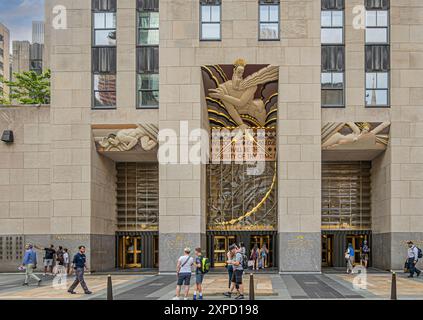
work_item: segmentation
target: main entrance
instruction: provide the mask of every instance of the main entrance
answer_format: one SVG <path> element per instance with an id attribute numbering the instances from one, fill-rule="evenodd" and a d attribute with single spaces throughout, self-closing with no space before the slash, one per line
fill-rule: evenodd
<path id="1" fill-rule="evenodd" d="M 246 249 L 246 254 L 249 258 L 252 249 L 256 244 L 259 249 L 265 247 L 268 251 L 267 258 L 265 262 L 265 267 L 276 267 L 277 265 L 276 249 L 277 241 L 277 232 L 269 231 L 270 232 L 262 231 L 236 231 L 232 232 L 228 231 L 227 232 L 217 231 L 209 231 L 207 234 L 207 254 L 210 258 L 212 267 L 225 267 L 227 259 L 227 254 L 230 245 L 235 244 L 243 243 Z"/>
<path id="2" fill-rule="evenodd" d="M 158 251 L 159 245 L 158 234 L 155 232 L 134 232 L 125 234 L 119 233 L 117 236 L 117 258 L 118 267 L 123 268 L 158 268 Z"/>

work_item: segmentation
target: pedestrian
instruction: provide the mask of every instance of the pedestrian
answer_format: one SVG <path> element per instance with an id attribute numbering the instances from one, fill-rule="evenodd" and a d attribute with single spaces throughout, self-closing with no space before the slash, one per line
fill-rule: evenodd
<path id="1" fill-rule="evenodd" d="M 246 250 L 245 246 L 243 242 L 240 242 L 238 248 L 239 248 L 242 255 L 246 255 Z"/>
<path id="2" fill-rule="evenodd" d="M 193 258 L 190 255 L 191 249 L 187 247 L 184 250 L 184 255 L 180 257 L 177 262 L 177 277 L 176 296 L 172 300 L 180 300 L 180 293 L 182 285 L 185 285 L 184 292 L 184 300 L 188 300 L 188 296 L 190 287 L 190 281 L 191 277 L 192 269 L 194 262 Z"/>
<path id="3" fill-rule="evenodd" d="M 409 248 L 408 249 L 407 259 L 408 263 L 408 267 L 410 275 L 409 274 L 408 278 L 413 278 L 415 273 L 416 273 L 418 278 L 421 272 L 416 266 L 417 263 L 419 258 L 419 249 L 414 245 L 412 241 L 408 241 L 407 243 Z"/>
<path id="4" fill-rule="evenodd" d="M 48 271 L 52 274 L 53 272 L 53 265 L 54 257 L 56 252 L 54 248 L 54 247 L 53 243 L 49 248 L 44 248 L 45 253 L 44 258 L 44 275 L 45 277 Z"/>
<path id="5" fill-rule="evenodd" d="M 350 242 L 345 252 L 345 257 L 347 264 L 347 274 L 351 273 L 352 274 L 354 273 L 353 269 L 355 260 L 355 254 L 354 249 L 351 243 Z"/>
<path id="6" fill-rule="evenodd" d="M 253 270 L 258 270 L 258 266 L 259 252 L 258 246 L 259 245 L 255 244 L 251 251 L 250 256 L 250 260 L 253 261 Z"/>
<path id="7" fill-rule="evenodd" d="M 86 264 L 86 257 L 85 253 L 86 249 L 85 246 L 81 245 L 80 247 L 79 245 L 79 251 L 74 257 L 72 263 L 73 267 L 75 271 L 75 280 L 71 286 L 69 287 L 68 291 L 71 295 L 77 293 L 73 290 L 80 284 L 83 289 L 85 294 L 92 294 L 92 293 L 88 288 L 85 282 L 84 277 L 84 272 L 88 270 Z"/>
<path id="8" fill-rule="evenodd" d="M 70 268 L 70 260 L 68 250 L 67 248 L 64 248 L 63 253 L 63 264 L 66 271 L 66 274 L 69 274 Z"/>
<path id="9" fill-rule="evenodd" d="M 202 285 L 206 271 L 206 267 L 203 263 L 203 259 L 207 259 L 203 257 L 202 252 L 200 247 L 199 247 L 195 249 L 195 256 L 196 256 L 195 260 L 196 272 L 195 270 L 196 278 L 196 288 L 194 292 L 193 299 L 193 300 L 197 300 L 197 291 L 198 293 L 198 300 L 203 300 L 203 290 Z"/>
<path id="10" fill-rule="evenodd" d="M 262 246 L 261 250 L 260 248 L 260 253 L 261 265 L 263 269 L 267 266 L 268 260 L 267 262 L 268 252 L 267 245 L 264 243 Z"/>
<path id="11" fill-rule="evenodd" d="M 229 281 L 228 284 L 228 290 L 230 290 L 232 281 L 233 271 L 233 265 L 231 264 L 226 263 L 226 266 L 228 274 Z M 234 244 L 230 246 L 229 250 L 227 253 L 227 261 L 229 261 L 233 259 L 234 257 L 234 255 L 231 249 L 230 248 L 233 246 L 237 246 Z"/>
<path id="12" fill-rule="evenodd" d="M 25 267 L 25 280 L 23 284 L 24 286 L 28 286 L 29 284 L 29 279 L 30 277 L 34 278 L 39 286 L 41 283 L 41 279 L 34 274 L 33 271 L 37 266 L 37 257 L 36 253 L 33 249 L 33 245 L 29 243 L 26 247 L 26 249 L 22 264 L 22 267 Z"/>
<path id="13" fill-rule="evenodd" d="M 360 264 L 365 266 L 366 269 L 368 266 L 369 257 L 370 249 L 367 243 L 367 240 L 364 240 L 362 245 L 361 248 Z"/>
<path id="14" fill-rule="evenodd" d="M 63 253 L 64 255 L 63 247 L 61 246 L 59 246 L 57 251 L 56 252 L 56 261 L 55 270 L 54 274 L 63 273 L 64 273 L 64 260 Z"/>
<path id="15" fill-rule="evenodd" d="M 231 245 L 230 249 L 235 257 L 231 260 L 228 260 L 227 263 L 232 265 L 233 267 L 234 272 L 233 273 L 231 287 L 229 291 L 224 293 L 224 295 L 230 298 L 235 288 L 237 288 L 238 293 L 239 295 L 234 299 L 240 300 L 244 299 L 244 294 L 243 281 L 242 281 L 244 269 L 243 268 L 243 258 L 242 254 L 239 248 L 235 245 Z"/>

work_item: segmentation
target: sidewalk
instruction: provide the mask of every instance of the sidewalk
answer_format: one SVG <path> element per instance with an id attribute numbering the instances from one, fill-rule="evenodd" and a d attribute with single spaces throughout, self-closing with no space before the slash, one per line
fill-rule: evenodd
<path id="1" fill-rule="evenodd" d="M 361 275 L 349 275 L 342 273 L 306 274 L 279 275 L 278 273 L 254 274 L 256 300 L 318 299 L 389 299 L 391 288 L 391 273 L 376 273 L 372 272 L 365 275 L 367 282 L 366 286 L 360 286 L 360 280 L 366 279 Z M 77 300 L 106 299 L 107 275 L 92 274 L 86 276 L 86 281 L 93 295 L 85 295 L 78 286 L 76 295 L 71 295 L 66 292 L 67 288 L 73 280 L 73 276 L 67 279 L 67 283 L 62 286 L 58 285 L 57 280 L 50 276 L 44 279 L 42 286 L 37 287 L 35 283 L 26 288 L 22 286 L 24 274 L 0 274 L 0 299 L 68 299 Z M 153 275 L 120 273 L 112 276 L 114 300 L 168 300 L 174 297 L 176 282 L 176 275 Z M 398 299 L 416 299 L 423 300 L 423 278 L 408 279 L 406 274 L 400 273 L 397 277 L 397 289 Z M 205 276 L 204 283 L 204 300 L 216 299 L 229 300 L 222 295 L 228 289 L 228 280 L 227 275 L 210 273 Z M 244 276 L 245 297 L 249 296 L 249 273 Z M 193 292 L 195 279 L 193 275 L 190 298 Z"/>

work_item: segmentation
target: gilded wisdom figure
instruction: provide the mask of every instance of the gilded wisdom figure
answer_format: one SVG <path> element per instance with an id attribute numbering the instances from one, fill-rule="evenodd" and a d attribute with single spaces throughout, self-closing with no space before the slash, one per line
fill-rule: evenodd
<path id="1" fill-rule="evenodd" d="M 234 70 L 232 79 L 221 84 L 215 89 L 210 89 L 210 97 L 221 100 L 229 114 L 239 127 L 244 128 L 248 127 L 241 118 L 240 114 L 247 114 L 255 118 L 263 127 L 265 124 L 267 114 L 265 108 L 265 104 L 262 99 L 254 99 L 258 86 L 258 85 L 277 80 L 279 74 L 277 66 L 268 66 L 260 70 L 244 79 L 243 77 L 246 63 L 241 59 L 237 59 L 234 64 Z"/>

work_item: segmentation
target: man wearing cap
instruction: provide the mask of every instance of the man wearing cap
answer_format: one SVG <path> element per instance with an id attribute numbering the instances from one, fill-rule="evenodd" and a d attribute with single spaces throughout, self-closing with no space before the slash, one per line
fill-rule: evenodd
<path id="1" fill-rule="evenodd" d="M 29 243 L 26 247 L 26 249 L 22 264 L 23 267 L 25 267 L 25 277 L 24 286 L 28 286 L 29 278 L 31 277 L 35 279 L 37 282 L 39 286 L 41 282 L 41 279 L 34 274 L 33 271 L 36 268 L 37 264 L 37 257 L 36 253 L 33 249 L 33 245 Z"/>
<path id="2" fill-rule="evenodd" d="M 416 265 L 418 261 L 418 248 L 414 245 L 412 241 L 408 241 L 407 243 L 409 248 L 408 249 L 407 262 L 408 260 L 408 267 L 410 274 L 408 277 L 409 278 L 413 278 L 415 272 L 417 274 L 417 278 L 420 274 L 422 272 L 418 269 L 417 269 Z"/>
<path id="3" fill-rule="evenodd" d="M 190 282 L 192 270 L 192 267 L 194 263 L 194 259 L 190 255 L 191 249 L 187 247 L 184 250 L 184 255 L 179 258 L 177 264 L 176 270 L 177 274 L 177 279 L 176 296 L 172 300 L 180 300 L 180 293 L 182 285 L 186 286 L 185 287 L 184 294 L 184 300 L 188 300 L 189 291 L 190 287 Z"/>

